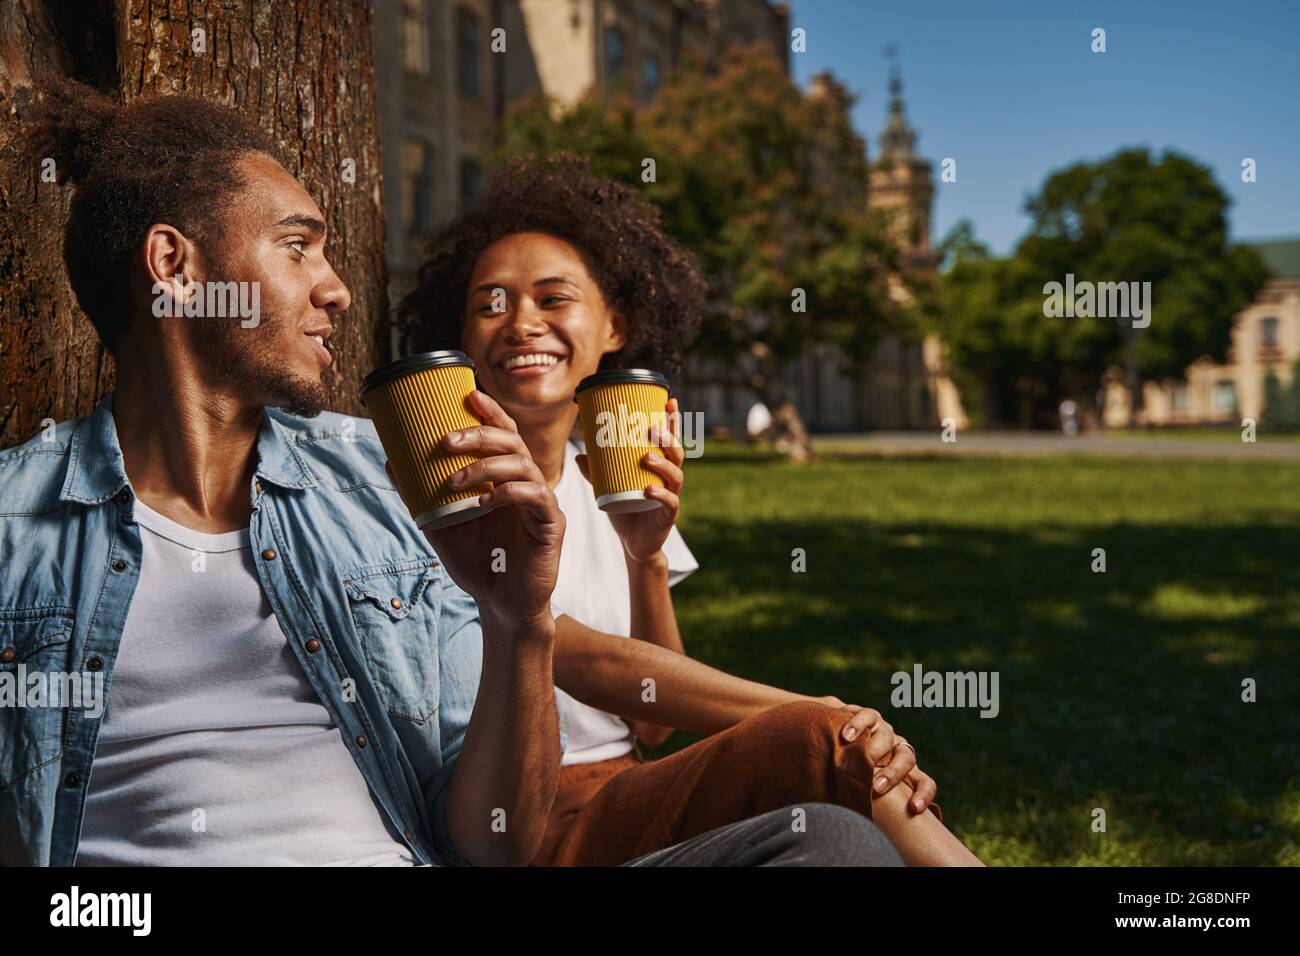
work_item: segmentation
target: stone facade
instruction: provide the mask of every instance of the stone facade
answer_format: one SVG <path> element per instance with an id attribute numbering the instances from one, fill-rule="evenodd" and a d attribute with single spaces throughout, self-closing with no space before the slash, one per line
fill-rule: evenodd
<path id="1" fill-rule="evenodd" d="M 1235 317 L 1227 363 L 1220 364 L 1205 360 L 1190 365 L 1182 382 L 1144 383 L 1143 406 L 1137 417 L 1139 425 L 1231 425 L 1239 428 L 1243 418 L 1259 419 L 1264 407 L 1264 381 L 1271 370 L 1284 388 L 1290 383 L 1296 361 L 1300 359 L 1300 239 L 1289 241 L 1253 244 L 1274 275 L 1251 304 Z M 1122 427 L 1129 423 L 1129 391 L 1113 382 L 1105 390 L 1104 422 L 1107 426 Z"/>

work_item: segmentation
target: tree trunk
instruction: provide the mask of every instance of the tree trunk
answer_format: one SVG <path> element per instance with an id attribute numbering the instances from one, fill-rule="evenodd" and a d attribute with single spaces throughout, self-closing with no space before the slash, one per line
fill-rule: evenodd
<path id="1" fill-rule="evenodd" d="M 751 385 L 768 408 L 772 418 L 771 434 L 773 443 L 795 463 L 806 463 L 813 459 L 813 451 L 807 430 L 797 409 L 791 401 L 781 375 L 780 364 L 767 345 L 756 341 L 750 348 L 757 361 L 756 370 L 751 379 Z"/>
<path id="2" fill-rule="evenodd" d="M 1136 337 L 1131 328 L 1124 331 L 1125 382 L 1129 395 L 1129 428 L 1137 428 L 1139 424 L 1139 416 L 1144 406 L 1144 395 L 1143 382 L 1138 372 L 1136 350 Z"/>
<path id="3" fill-rule="evenodd" d="M 62 264 L 62 231 L 72 189 L 40 181 L 39 168 L 22 159 L 25 120 L 34 97 L 33 84 L 58 75 L 80 80 L 123 102 L 154 93 L 187 92 L 219 101 L 254 119 L 294 161 L 290 170 L 316 199 L 330 224 L 326 255 L 352 293 L 352 303 L 331 341 L 337 360 L 323 375 L 333 409 L 361 414 L 355 395 L 363 375 L 389 357 L 382 180 L 373 72 L 371 7 L 353 0 L 319 0 L 301 5 L 267 0 L 192 0 L 180 5 L 137 0 L 94 0 L 74 4 L 53 0 L 5 0 L 0 6 L 0 103 L 6 114 L 0 141 L 0 448 L 30 439 L 45 418 L 58 420 L 87 414 L 114 383 L 113 363 L 74 300 Z M 354 160 L 355 182 L 344 176 L 346 159 Z"/>

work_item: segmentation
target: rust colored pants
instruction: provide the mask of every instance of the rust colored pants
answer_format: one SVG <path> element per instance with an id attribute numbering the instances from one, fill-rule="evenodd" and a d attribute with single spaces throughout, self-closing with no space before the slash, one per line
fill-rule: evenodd
<path id="1" fill-rule="evenodd" d="M 770 709 L 659 760 L 645 761 L 638 752 L 600 762 L 563 766 L 543 845 L 532 866 L 615 866 L 724 825 L 788 806 L 815 802 L 836 804 L 860 812 L 870 820 L 872 770 L 861 743 L 845 744 L 838 734 L 848 716 L 816 702 L 795 702 Z M 929 809 L 942 819 L 937 803 Z"/>

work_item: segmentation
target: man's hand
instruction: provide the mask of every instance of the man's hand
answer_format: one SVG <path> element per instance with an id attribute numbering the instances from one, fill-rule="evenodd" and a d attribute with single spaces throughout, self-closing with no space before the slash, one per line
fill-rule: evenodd
<path id="1" fill-rule="evenodd" d="M 848 718 L 840 731 L 842 739 L 849 743 L 856 742 L 863 750 L 868 765 L 874 768 L 873 790 L 877 795 L 885 793 L 905 779 L 915 791 L 908 808 L 915 813 L 923 812 L 933 800 L 937 792 L 937 783 L 917 767 L 915 751 L 904 739 L 895 735 L 892 726 L 874 709 L 846 704 L 833 696 L 819 699 L 828 706 L 845 713 Z"/>
<path id="2" fill-rule="evenodd" d="M 530 625 L 551 621 L 550 599 L 556 583 L 565 522 L 556 498 L 532 458 L 512 419 L 489 395 L 475 389 L 466 401 L 484 424 L 448 433 L 441 444 L 451 451 L 476 455 L 479 459 L 451 476 L 451 487 L 465 487 L 487 481 L 495 486 L 478 500 L 488 512 L 469 521 L 425 533 L 455 583 L 475 599 L 482 618 L 527 631 Z M 494 570 L 497 548 L 501 549 L 500 570 Z"/>

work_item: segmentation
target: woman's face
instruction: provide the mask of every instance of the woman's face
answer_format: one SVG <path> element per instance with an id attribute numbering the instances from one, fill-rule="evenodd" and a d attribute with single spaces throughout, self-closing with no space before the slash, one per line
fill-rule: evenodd
<path id="1" fill-rule="evenodd" d="M 595 372 L 603 355 L 618 350 L 625 342 L 625 323 L 608 309 L 600 291 L 574 246 L 549 234 L 531 232 L 508 235 L 491 244 L 477 259 L 471 276 L 462 333 L 462 349 L 474 360 L 480 388 L 490 394 L 515 420 L 536 421 L 539 416 L 577 409 L 572 401 L 575 388 L 582 378 Z"/>

